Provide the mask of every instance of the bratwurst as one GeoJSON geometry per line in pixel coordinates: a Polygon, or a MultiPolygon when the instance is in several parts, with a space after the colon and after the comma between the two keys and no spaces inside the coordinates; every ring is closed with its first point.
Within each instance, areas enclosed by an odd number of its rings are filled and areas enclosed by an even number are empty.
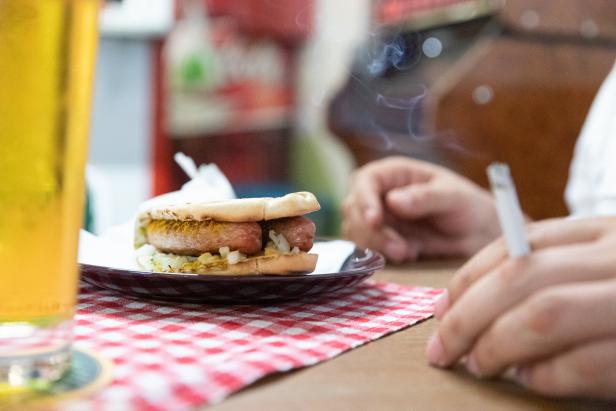
{"type": "Polygon", "coordinates": [[[148,242],[162,252],[171,253],[179,255],[198,256],[205,252],[216,253],[223,247],[228,247],[233,250],[249,255],[259,252],[267,241],[269,230],[273,230],[282,235],[286,238],[291,248],[296,247],[302,251],[309,251],[312,247],[316,230],[315,224],[309,219],[302,216],[277,219],[266,222],[245,222],[239,223],[212,221],[213,220],[201,221],[152,220],[145,227],[145,234],[148,242]]]}
{"type": "Polygon", "coordinates": [[[269,230],[273,230],[277,233],[283,235],[288,242],[291,248],[296,246],[302,251],[309,251],[312,247],[316,231],[316,227],[314,222],[308,218],[303,216],[297,216],[295,217],[282,218],[263,222],[262,223],[264,239],[269,236],[269,230]]]}

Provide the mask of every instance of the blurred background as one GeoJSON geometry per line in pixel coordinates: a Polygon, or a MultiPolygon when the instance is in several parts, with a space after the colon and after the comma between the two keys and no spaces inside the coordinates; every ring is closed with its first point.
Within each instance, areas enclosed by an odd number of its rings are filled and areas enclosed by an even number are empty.
{"type": "Polygon", "coordinates": [[[187,179],[172,157],[179,150],[201,163],[216,163],[232,182],[239,196],[271,196],[297,190],[314,191],[324,208],[314,216],[320,236],[339,233],[339,207],[352,169],[369,161],[392,155],[412,156],[445,165],[486,186],[485,166],[496,159],[510,163],[524,210],[535,219],[567,214],[563,194],[575,141],[596,91],[616,60],[616,2],[610,0],[251,0],[108,0],[102,9],[88,172],[90,231],[98,232],[129,219],[144,199],[180,188],[187,179]]]}

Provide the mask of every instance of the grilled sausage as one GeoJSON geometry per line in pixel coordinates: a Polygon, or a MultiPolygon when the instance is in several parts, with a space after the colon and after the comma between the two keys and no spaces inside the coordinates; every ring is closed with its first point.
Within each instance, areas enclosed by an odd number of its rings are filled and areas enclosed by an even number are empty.
{"type": "Polygon", "coordinates": [[[291,248],[296,246],[302,251],[308,251],[312,248],[316,230],[315,222],[304,216],[299,216],[297,217],[291,217],[272,220],[263,223],[263,233],[266,238],[270,230],[274,230],[275,232],[284,236],[288,242],[291,248]]]}
{"type": "Polygon", "coordinates": [[[248,255],[258,253],[262,248],[262,233],[260,225],[255,222],[233,223],[228,222],[154,220],[145,225],[147,241],[160,251],[174,254],[198,256],[204,252],[218,253],[219,248],[227,246],[232,250],[237,250],[248,255]]]}

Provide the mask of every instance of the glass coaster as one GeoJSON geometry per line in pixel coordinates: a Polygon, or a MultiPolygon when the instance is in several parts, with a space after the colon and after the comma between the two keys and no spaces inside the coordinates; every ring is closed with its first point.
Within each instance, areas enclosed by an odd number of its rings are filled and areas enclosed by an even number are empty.
{"type": "Polygon", "coordinates": [[[82,348],[75,348],[72,352],[72,360],[70,369],[64,377],[58,381],[47,386],[35,386],[24,388],[0,387],[0,410],[31,410],[44,409],[58,405],[63,401],[85,397],[99,389],[111,381],[111,372],[112,366],[111,362],[97,354],[82,348]]]}

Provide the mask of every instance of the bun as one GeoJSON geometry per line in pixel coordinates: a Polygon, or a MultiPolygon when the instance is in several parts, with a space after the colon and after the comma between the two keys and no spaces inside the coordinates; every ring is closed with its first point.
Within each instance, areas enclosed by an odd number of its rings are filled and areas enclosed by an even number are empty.
{"type": "Polygon", "coordinates": [[[302,215],[319,210],[320,206],[315,196],[308,192],[289,193],[283,197],[273,198],[248,198],[223,201],[199,203],[189,203],[178,205],[171,205],[163,207],[154,207],[142,213],[139,217],[139,221],[160,219],[186,221],[202,221],[209,220],[229,222],[255,222],[302,215]]]}
{"type": "Polygon", "coordinates": [[[308,273],[314,271],[318,259],[318,255],[301,252],[293,255],[289,254],[274,256],[252,257],[242,262],[232,265],[228,265],[226,269],[222,270],[215,270],[209,269],[197,270],[196,273],[201,274],[232,275],[261,275],[265,274],[278,275],[297,273],[308,273]]]}
{"type": "Polygon", "coordinates": [[[272,198],[265,202],[263,220],[271,220],[288,217],[300,216],[312,212],[320,210],[320,205],[313,193],[307,192],[297,192],[288,194],[282,197],[272,198]]]}
{"type": "Polygon", "coordinates": [[[318,254],[301,252],[297,254],[286,254],[275,256],[257,257],[257,273],[262,274],[278,274],[301,273],[309,273],[315,270],[318,258],[318,254]]]}

